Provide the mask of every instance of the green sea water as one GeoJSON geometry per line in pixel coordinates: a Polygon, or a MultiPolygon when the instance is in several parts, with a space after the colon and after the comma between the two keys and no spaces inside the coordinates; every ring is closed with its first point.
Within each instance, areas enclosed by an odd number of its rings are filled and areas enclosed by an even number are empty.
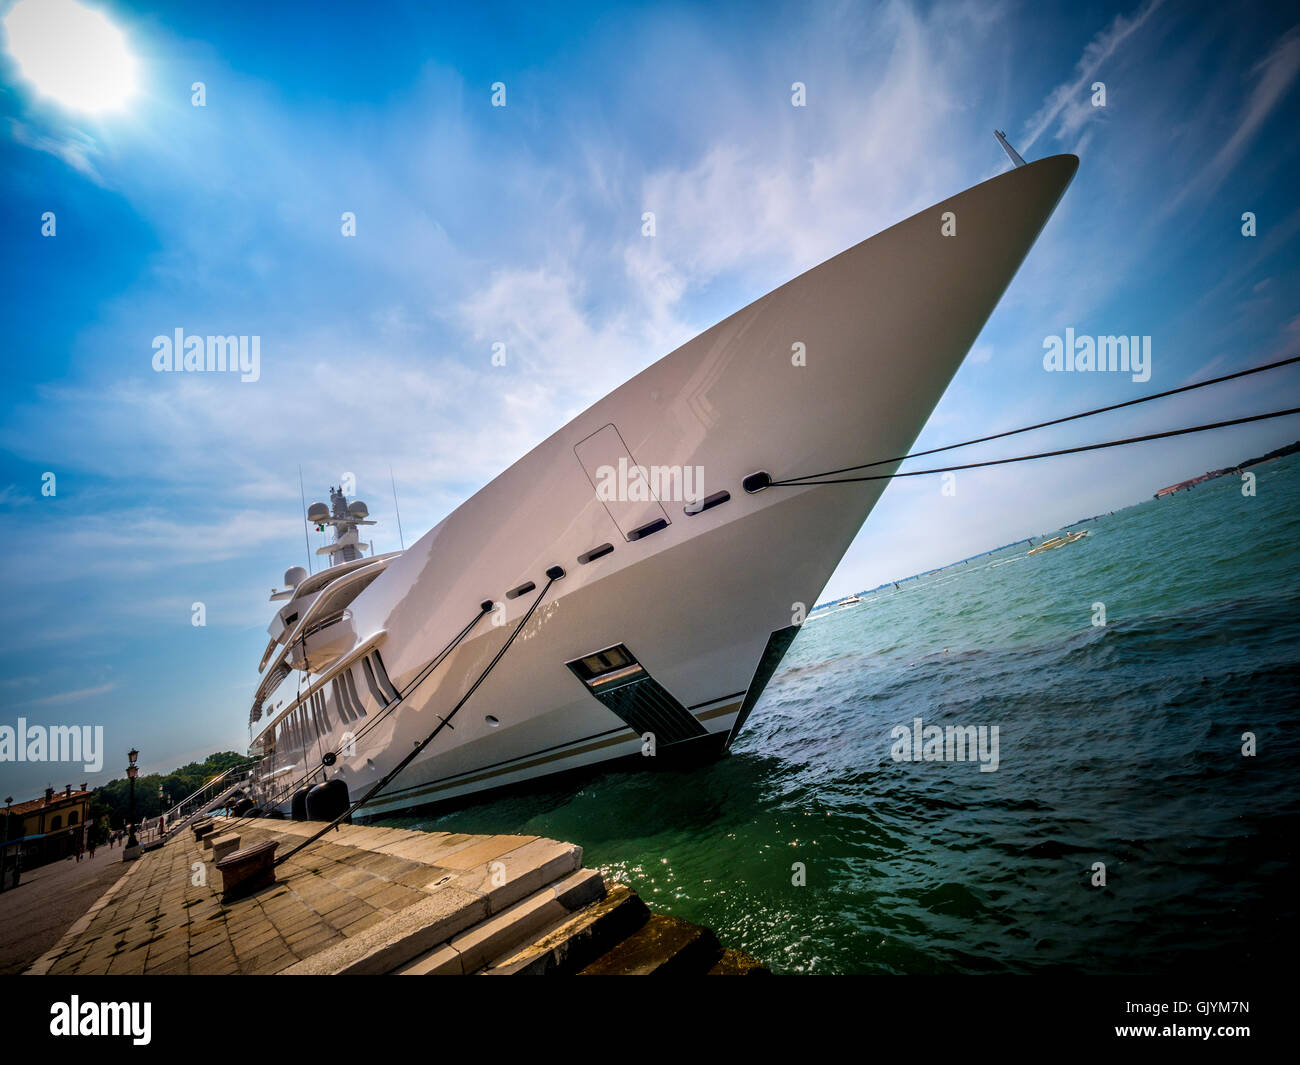
{"type": "Polygon", "coordinates": [[[384,823],[441,830],[528,833],[581,843],[586,863],[635,888],[655,908],[713,927],[724,944],[752,952],[778,972],[865,973],[1036,972],[1230,974],[1290,960],[1298,909],[1294,874],[1300,826],[1300,455],[1257,466],[1254,496],[1233,476],[1088,521],[1086,539],[1030,557],[1024,544],[940,571],[805,624],[729,757],[701,768],[647,773],[612,772],[431,816],[394,819],[384,823]],[[899,761],[894,731],[919,717],[925,725],[998,726],[998,770],[981,773],[979,761],[899,761]]]}

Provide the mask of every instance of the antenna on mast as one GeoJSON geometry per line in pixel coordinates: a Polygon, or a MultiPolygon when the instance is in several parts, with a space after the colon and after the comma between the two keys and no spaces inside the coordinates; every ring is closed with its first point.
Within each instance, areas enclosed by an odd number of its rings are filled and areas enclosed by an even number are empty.
{"type": "Polygon", "coordinates": [[[400,518],[400,511],[398,507],[395,485],[392,468],[390,463],[390,481],[392,488],[396,516],[399,533],[399,542],[404,552],[404,537],[402,533],[400,518]]]}
{"type": "Polygon", "coordinates": [[[300,494],[304,524],[304,536],[307,553],[308,569],[309,576],[312,571],[311,552],[309,535],[309,531],[306,514],[307,508],[305,502],[305,490],[303,486],[303,479],[301,465],[299,463],[300,494]]]}
{"type": "Polygon", "coordinates": [[[994,130],[995,137],[1015,166],[1020,167],[1027,165],[1025,160],[1019,154],[1008,142],[1004,131],[994,130]]]}

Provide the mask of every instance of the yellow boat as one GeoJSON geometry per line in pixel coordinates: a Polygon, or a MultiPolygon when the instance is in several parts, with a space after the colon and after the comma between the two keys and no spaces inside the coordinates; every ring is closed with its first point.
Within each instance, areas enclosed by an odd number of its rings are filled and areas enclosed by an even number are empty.
{"type": "Polygon", "coordinates": [[[1089,535],[1089,530],[1080,530],[1061,537],[1056,537],[1045,541],[1039,545],[1030,549],[1028,554],[1032,555],[1042,552],[1059,548],[1089,535]]]}

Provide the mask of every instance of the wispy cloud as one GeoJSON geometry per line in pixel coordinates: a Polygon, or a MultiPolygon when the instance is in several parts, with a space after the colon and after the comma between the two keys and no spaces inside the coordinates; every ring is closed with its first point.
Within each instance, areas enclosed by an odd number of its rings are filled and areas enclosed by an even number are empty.
{"type": "Polygon", "coordinates": [[[1088,43],[1076,64],[1073,76],[1055,87],[1047,96],[1041,107],[1026,124],[1024,151],[1028,151],[1042,136],[1055,127],[1055,135],[1063,140],[1073,137],[1084,124],[1104,113],[1091,105],[1091,87],[1106,62],[1140,30],[1163,4],[1164,0],[1147,0],[1133,16],[1118,15],[1088,43]]]}
{"type": "Polygon", "coordinates": [[[62,692],[10,705],[10,709],[25,707],[33,707],[62,705],[81,701],[108,693],[116,688],[116,682],[109,682],[96,686],[62,692]]]}
{"type": "Polygon", "coordinates": [[[657,168],[644,179],[640,202],[656,215],[657,236],[627,245],[626,268],[653,310],[663,316],[691,289],[707,285],[719,276],[738,274],[765,288],[808,268],[946,194],[961,184],[961,157],[978,158],[987,131],[972,130],[962,119],[961,85],[976,72],[978,49],[991,25],[968,5],[945,5],[927,14],[897,3],[868,14],[840,9],[817,25],[817,31],[838,37],[842,50],[806,74],[807,107],[790,106],[791,73],[805,67],[783,54],[766,57],[760,67],[773,92],[735,103],[716,125],[716,140],[689,163],[657,168]],[[936,155],[932,145],[946,139],[953,150],[936,155]]]}
{"type": "Polygon", "coordinates": [[[35,150],[49,154],[61,160],[78,173],[98,185],[104,185],[103,178],[92,160],[99,152],[98,144],[92,136],[74,127],[66,127],[54,132],[40,132],[27,123],[10,116],[7,121],[11,137],[18,143],[35,150]]]}
{"type": "Polygon", "coordinates": [[[1232,132],[1217,151],[1182,188],[1170,203],[1168,210],[1172,211],[1191,197],[1205,198],[1213,194],[1242,159],[1251,143],[1295,82],[1300,69],[1300,27],[1296,27],[1280,39],[1263,59],[1252,67],[1248,75],[1254,83],[1236,118],[1232,132]]]}

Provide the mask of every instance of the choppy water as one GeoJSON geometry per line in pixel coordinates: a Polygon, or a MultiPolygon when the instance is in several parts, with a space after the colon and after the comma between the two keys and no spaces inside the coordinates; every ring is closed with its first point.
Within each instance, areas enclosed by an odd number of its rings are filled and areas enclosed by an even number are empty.
{"type": "Polygon", "coordinates": [[[1062,549],[1026,558],[1023,545],[938,573],[805,625],[729,758],[707,767],[666,774],[608,773],[577,785],[490,801],[442,815],[387,823],[461,831],[533,833],[582,843],[588,863],[635,887],[654,907],[714,927],[721,939],[789,972],[948,972],[1233,973],[1291,957],[1298,909],[1294,873],[1300,827],[1300,617],[1300,455],[1257,467],[1257,496],[1248,499],[1232,476],[1086,523],[1091,535],[1062,549]],[[900,762],[891,758],[891,730],[920,714],[927,724],[999,725],[999,769],[983,774],[976,763],[900,762]],[[1107,886],[1091,886],[1093,862],[1107,864],[1107,886]],[[1245,731],[1257,735],[1258,755],[1241,756],[1245,731]],[[791,884],[796,861],[806,866],[806,887],[791,884]],[[1106,626],[1092,625],[1097,601],[1106,604],[1106,626]]]}

